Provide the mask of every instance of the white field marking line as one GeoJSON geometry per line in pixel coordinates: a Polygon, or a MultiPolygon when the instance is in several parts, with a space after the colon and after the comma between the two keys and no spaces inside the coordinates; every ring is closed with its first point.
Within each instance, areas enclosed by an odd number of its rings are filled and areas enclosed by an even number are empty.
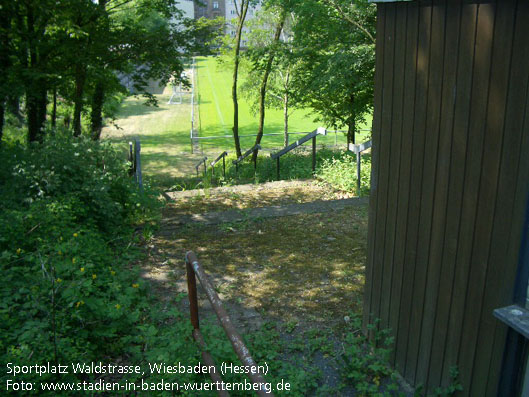
{"type": "Polygon", "coordinates": [[[217,98],[215,87],[213,83],[209,67],[207,69],[208,79],[210,83],[211,86],[217,112],[224,131],[227,133],[229,133],[227,129],[225,127],[225,123],[219,106],[218,97],[217,98]]]}

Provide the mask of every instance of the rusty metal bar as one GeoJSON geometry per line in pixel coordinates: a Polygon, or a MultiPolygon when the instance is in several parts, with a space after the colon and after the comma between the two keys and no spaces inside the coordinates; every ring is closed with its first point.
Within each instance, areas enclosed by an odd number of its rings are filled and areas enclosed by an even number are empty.
{"type": "MultiPolygon", "coordinates": [[[[203,287],[208,298],[221,324],[233,347],[235,352],[244,366],[257,368],[257,364],[251,356],[240,335],[232,323],[230,317],[223,307],[221,301],[216,292],[198,261],[196,255],[191,251],[186,253],[185,259],[187,268],[191,267],[194,272],[193,277],[188,277],[188,287],[189,285],[189,278],[194,278],[194,274],[198,278],[203,287]]],[[[273,396],[272,392],[263,387],[267,383],[261,374],[249,372],[248,376],[254,384],[260,384],[262,388],[255,392],[260,396],[273,396]]],[[[195,294],[196,292],[196,284],[195,286],[195,294]]],[[[198,309],[196,313],[198,317],[198,309]]]]}
{"type": "MultiPolygon", "coordinates": [[[[214,383],[221,384],[223,383],[222,379],[215,363],[211,355],[207,350],[207,346],[201,334],[199,329],[193,329],[193,336],[196,342],[198,343],[202,350],[202,357],[205,363],[208,368],[214,367],[214,371],[208,373],[214,383]]],[[[229,397],[229,393],[224,390],[218,390],[218,395],[222,397],[229,397]]]]}

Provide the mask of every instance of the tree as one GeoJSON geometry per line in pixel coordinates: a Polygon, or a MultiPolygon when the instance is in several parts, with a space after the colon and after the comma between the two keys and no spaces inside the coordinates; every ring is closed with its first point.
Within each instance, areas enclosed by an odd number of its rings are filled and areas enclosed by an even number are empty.
{"type": "MultiPolygon", "coordinates": [[[[280,6],[271,11],[277,15],[271,26],[275,26],[275,31],[271,40],[265,40],[262,47],[255,47],[251,53],[251,57],[254,65],[253,69],[262,71],[262,76],[259,91],[259,119],[258,130],[255,142],[255,145],[260,144],[264,133],[264,127],[266,103],[266,97],[268,80],[270,75],[281,36],[286,17],[286,10],[280,6]]],[[[253,152],[252,160],[255,161],[258,154],[257,150],[253,152]]]]}
{"type": "MultiPolygon", "coordinates": [[[[287,12],[286,7],[289,5],[284,3],[264,8],[257,18],[251,22],[252,31],[248,41],[248,58],[253,59],[253,69],[251,73],[252,77],[256,71],[263,74],[261,81],[254,78],[247,78],[241,86],[241,90],[246,98],[252,102],[252,108],[257,114],[262,103],[267,108],[282,109],[284,125],[284,146],[288,146],[288,127],[290,111],[292,105],[290,89],[296,59],[292,55],[292,35],[291,28],[294,18],[293,12],[287,12]],[[269,28],[279,24],[283,18],[282,28],[279,37],[272,35],[269,28]],[[264,68],[267,74],[263,73],[263,67],[270,63],[270,68],[264,68]],[[261,84],[266,81],[266,85],[261,84]]],[[[264,122],[264,111],[259,119],[264,122]]]]}
{"type": "Polygon", "coordinates": [[[233,54],[234,63],[232,85],[232,96],[234,111],[233,134],[236,154],[239,158],[242,155],[238,130],[238,102],[237,91],[238,77],[240,58],[240,51],[243,28],[246,18],[249,6],[250,6],[250,0],[234,0],[235,7],[237,16],[236,21],[236,33],[233,54]]]}
{"type": "Polygon", "coordinates": [[[366,113],[372,108],[374,68],[374,50],[375,8],[365,0],[348,1],[344,0],[311,0],[298,3],[296,8],[299,19],[294,26],[296,53],[299,63],[294,80],[296,99],[316,112],[319,120],[336,128],[346,126],[348,142],[354,143],[357,124],[363,121],[366,113]]]}
{"type": "Polygon", "coordinates": [[[58,99],[73,106],[73,134],[78,137],[81,133],[81,116],[88,106],[91,111],[91,130],[93,139],[99,139],[102,126],[105,98],[111,94],[124,89],[119,83],[118,74],[130,74],[138,91],[145,93],[147,79],[154,78],[166,82],[170,79],[179,80],[183,69],[182,56],[198,46],[193,36],[199,33],[204,37],[204,24],[195,28],[190,20],[183,21],[175,0],[68,0],[61,1],[43,0],[25,0],[6,3],[0,7],[0,61],[3,72],[0,78],[0,127],[4,116],[7,98],[19,99],[20,93],[13,88],[22,86],[25,97],[25,108],[27,120],[29,141],[40,141],[43,137],[46,123],[48,96],[50,92],[53,101],[51,123],[55,128],[58,99]]]}

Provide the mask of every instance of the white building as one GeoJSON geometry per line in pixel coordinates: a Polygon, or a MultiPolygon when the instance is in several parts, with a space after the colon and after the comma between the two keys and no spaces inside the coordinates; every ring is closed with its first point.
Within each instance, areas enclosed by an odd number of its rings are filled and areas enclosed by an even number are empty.
{"type": "MultiPolygon", "coordinates": [[[[235,0],[225,0],[226,3],[225,8],[225,18],[227,23],[226,28],[226,33],[232,37],[235,37],[236,33],[236,23],[237,13],[236,9],[235,0]]],[[[241,43],[242,47],[246,46],[247,42],[245,35],[249,30],[247,26],[247,22],[255,17],[256,13],[261,9],[261,5],[259,4],[249,7],[243,29],[243,33],[241,43]]],[[[240,7],[240,0],[237,0],[237,6],[240,7]]]]}

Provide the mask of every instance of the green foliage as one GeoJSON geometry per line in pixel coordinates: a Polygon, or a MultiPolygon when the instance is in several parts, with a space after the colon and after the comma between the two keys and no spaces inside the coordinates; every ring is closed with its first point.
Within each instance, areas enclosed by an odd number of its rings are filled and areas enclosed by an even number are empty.
{"type": "Polygon", "coordinates": [[[374,332],[375,336],[373,341],[367,339],[361,330],[362,322],[360,315],[353,314],[348,323],[348,331],[344,345],[345,349],[341,357],[343,361],[342,374],[345,380],[346,384],[352,384],[357,392],[362,396],[371,395],[392,395],[391,390],[399,390],[393,379],[387,384],[388,379],[392,373],[392,371],[389,366],[389,356],[392,350],[393,339],[389,335],[389,331],[385,330],[381,331],[377,331],[377,323],[373,324],[368,327],[369,331],[374,332]]]}
{"type": "MultiPolygon", "coordinates": [[[[154,327],[158,320],[146,299],[146,286],[133,262],[141,257],[141,251],[130,244],[139,240],[133,229],[137,223],[151,219],[158,204],[148,187],[141,194],[127,174],[128,166],[122,155],[110,146],[82,140],[71,141],[60,138],[52,138],[43,143],[26,147],[2,145],[0,153],[3,160],[0,166],[0,221],[4,226],[0,235],[0,252],[4,281],[0,290],[0,353],[2,361],[25,365],[52,363],[87,362],[121,357],[126,354],[141,361],[143,343],[154,340],[146,321],[154,327]]],[[[57,379],[53,374],[30,376],[24,380],[38,382],[57,379]]],[[[181,337],[172,351],[184,351],[189,342],[181,337]]],[[[70,373],[68,380],[76,377],[70,373]]]]}
{"type": "Polygon", "coordinates": [[[361,159],[361,171],[360,175],[361,179],[360,192],[357,192],[357,172],[356,155],[348,153],[342,153],[339,157],[325,158],[319,168],[316,175],[322,181],[327,183],[336,189],[348,192],[353,192],[359,196],[369,194],[370,179],[371,163],[371,159],[370,155],[363,155],[361,159]]]}

